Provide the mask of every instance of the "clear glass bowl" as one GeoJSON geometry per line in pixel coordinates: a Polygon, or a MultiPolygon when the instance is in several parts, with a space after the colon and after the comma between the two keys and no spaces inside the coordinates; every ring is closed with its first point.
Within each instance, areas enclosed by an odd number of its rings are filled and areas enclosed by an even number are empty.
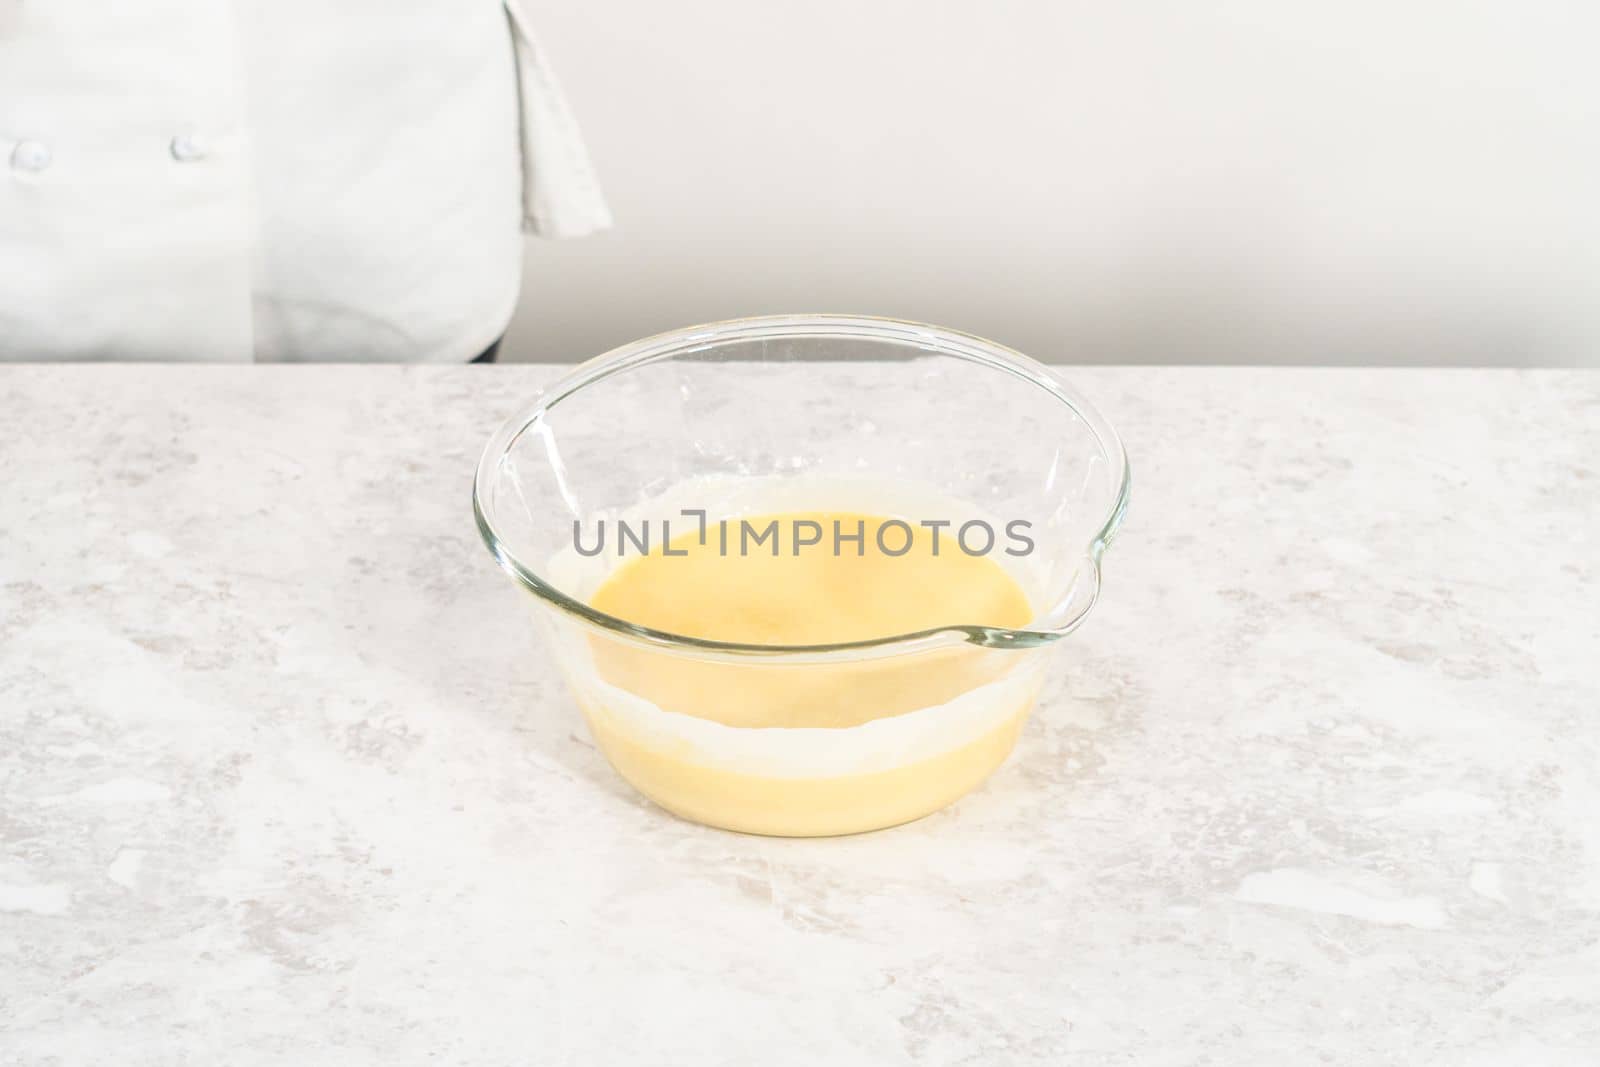
{"type": "MultiPolygon", "coordinates": [[[[481,535],[504,570],[528,593],[554,655],[599,746],[622,776],[662,807],[694,821],[747,832],[803,836],[857,832],[901,823],[937,810],[981,783],[1008,755],[1037,695],[1047,651],[1084,621],[1099,594],[1101,561],[1127,507],[1130,471],[1113,428],[1076,392],[1044,365],[987,340],[922,324],[852,316],[798,315],[747,319],[694,327],[635,342],[587,362],[551,386],[492,436],[475,475],[474,508],[481,535]],[[708,512],[709,521],[804,510],[853,511],[921,522],[985,523],[998,533],[1021,521],[1033,548],[1024,554],[993,553],[1028,595],[1035,617],[1015,630],[955,618],[919,631],[864,641],[796,646],[740,644],[658,631],[591,608],[590,597],[617,565],[616,544],[591,557],[602,522],[655,528],[658,549],[667,522],[683,532],[708,512]],[[818,726],[771,726],[762,722],[772,701],[815,709],[818,726]]],[[[983,528],[975,524],[970,543],[983,548],[983,528]]]]}

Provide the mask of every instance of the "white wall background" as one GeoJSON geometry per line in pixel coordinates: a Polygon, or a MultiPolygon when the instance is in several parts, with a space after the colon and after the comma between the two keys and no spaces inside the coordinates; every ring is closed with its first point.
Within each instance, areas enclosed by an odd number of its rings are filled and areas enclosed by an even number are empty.
{"type": "Polygon", "coordinates": [[[988,335],[1042,358],[1063,361],[1520,364],[1600,364],[1600,5],[1529,0],[1484,3],[1240,1],[1209,3],[891,0],[785,2],[604,0],[564,4],[528,2],[587,133],[619,224],[603,238],[530,245],[523,304],[506,345],[509,358],[573,360],[675,325],[748,314],[803,310],[855,311],[930,320],[988,335]]]}

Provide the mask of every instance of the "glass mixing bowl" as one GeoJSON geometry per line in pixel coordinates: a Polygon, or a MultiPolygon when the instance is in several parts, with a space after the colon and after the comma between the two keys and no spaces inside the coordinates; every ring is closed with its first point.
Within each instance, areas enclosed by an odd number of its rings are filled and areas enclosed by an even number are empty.
{"type": "Polygon", "coordinates": [[[1128,505],[1129,471],[1124,449],[1109,424],[1072,388],[1042,364],[984,339],[923,324],[852,316],[797,315],[747,319],[694,327],[632,343],[584,363],[547,389],[492,436],[475,474],[474,509],[481,535],[503,569],[529,594],[554,656],[601,749],[621,775],[660,806],[695,821],[739,831],[796,836],[839,835],[902,823],[939,809],[978,785],[1008,756],[1038,693],[1047,652],[1082,623],[1099,595],[1101,559],[1128,505]],[[960,550],[985,548],[985,526],[999,536],[987,549],[1028,595],[1034,618],[1017,630],[952,618],[915,632],[845,643],[779,646],[719,641],[659,631],[590,607],[594,592],[645,533],[655,546],[707,522],[809,510],[901,517],[911,524],[948,522],[947,537],[969,530],[960,550]],[[815,709],[817,726],[765,726],[768,704],[815,709]]]}

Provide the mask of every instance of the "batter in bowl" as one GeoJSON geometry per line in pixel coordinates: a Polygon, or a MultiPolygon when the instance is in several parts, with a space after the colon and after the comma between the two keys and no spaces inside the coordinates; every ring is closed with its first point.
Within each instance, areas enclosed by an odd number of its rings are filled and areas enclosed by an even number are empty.
{"type": "MultiPolygon", "coordinates": [[[[809,835],[848,832],[915,818],[966,792],[1005,758],[1032,703],[1033,689],[992,685],[1021,664],[1014,653],[961,645],[909,656],[783,666],[675,656],[597,635],[590,642],[593,667],[605,691],[627,694],[654,707],[773,741],[789,730],[847,754],[873,723],[945,706],[992,688],[989,706],[975,708],[947,745],[906,752],[904,761],[862,760],[858,773],[753,775],[720,768],[711,749],[731,731],[701,731],[707,750],[648,735],[601,699],[584,705],[602,748],[626,778],[668,809],[711,824],[766,833],[809,835]]],[[[951,534],[888,518],[854,513],[804,512],[746,518],[675,536],[670,544],[624,562],[594,591],[591,606],[623,620],[683,636],[764,645],[816,645],[869,640],[959,625],[1023,628],[1033,615],[1029,599],[1010,573],[992,557],[965,552],[951,534]],[[751,546],[746,530],[778,533],[751,546]]]]}

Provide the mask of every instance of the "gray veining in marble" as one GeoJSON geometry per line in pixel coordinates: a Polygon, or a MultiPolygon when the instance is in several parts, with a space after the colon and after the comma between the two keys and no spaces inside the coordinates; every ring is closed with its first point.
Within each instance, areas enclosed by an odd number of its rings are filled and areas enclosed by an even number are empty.
{"type": "Polygon", "coordinates": [[[800,841],[742,837],[675,821],[635,795],[605,765],[538,649],[522,596],[491,564],[469,518],[469,473],[485,437],[552,369],[0,367],[0,1064],[358,1064],[1598,1064],[1600,1050],[1600,373],[1082,368],[1069,372],[1122,431],[1135,461],[1135,508],[1108,562],[1104,602],[1059,658],[1056,678],[1013,759],[980,791],[927,821],[855,839],[800,841]]]}

